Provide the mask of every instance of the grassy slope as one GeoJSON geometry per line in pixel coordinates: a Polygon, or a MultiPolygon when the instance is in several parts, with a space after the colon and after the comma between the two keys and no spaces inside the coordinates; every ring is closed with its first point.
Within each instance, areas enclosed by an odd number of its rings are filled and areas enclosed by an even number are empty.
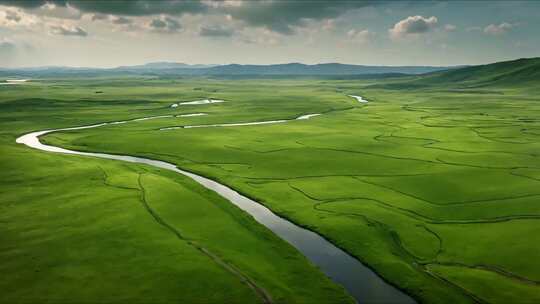
{"type": "Polygon", "coordinates": [[[75,85],[56,82],[2,88],[0,100],[0,178],[2,182],[0,189],[0,271],[5,274],[0,281],[2,303],[31,302],[95,302],[156,303],[171,302],[202,303],[215,302],[242,303],[260,303],[263,299],[242,282],[247,276],[259,287],[267,291],[276,303],[350,302],[350,298],[310,264],[298,252],[226,201],[186,178],[147,167],[110,161],[44,153],[14,143],[18,135],[34,130],[158,114],[164,105],[148,102],[137,97],[145,88],[125,90],[134,80],[112,81],[111,91],[116,90],[120,94],[112,99],[94,97],[94,87],[87,81],[75,85]],[[244,277],[238,277],[201,252],[199,248],[205,248],[223,262],[240,270],[244,277]],[[39,99],[42,95],[52,99],[39,99]]]}
{"type": "Polygon", "coordinates": [[[540,58],[531,58],[529,59],[521,59],[478,66],[468,67],[466,68],[435,73],[430,76],[424,77],[421,82],[432,84],[441,84],[476,85],[480,86],[484,85],[505,86],[522,86],[537,85],[540,81],[540,58]]]}
{"type": "Polygon", "coordinates": [[[225,99],[232,102],[211,106],[187,107],[168,112],[184,113],[205,111],[212,114],[206,117],[166,119],[48,136],[47,141],[80,149],[139,154],[174,162],[185,168],[213,177],[261,201],[280,214],[323,234],[373,267],[384,276],[424,301],[453,303],[480,300],[494,302],[537,302],[540,298],[540,264],[533,253],[540,251],[539,198],[540,167],[537,154],[540,112],[537,98],[527,91],[501,87],[494,92],[470,92],[450,91],[445,87],[419,91],[398,91],[364,87],[356,81],[304,81],[240,82],[210,81],[202,84],[187,81],[171,87],[161,82],[153,85],[169,87],[171,95],[162,96],[165,105],[176,92],[185,100],[203,92],[208,96],[225,99]],[[289,117],[331,109],[339,110],[311,120],[279,125],[213,129],[189,129],[166,132],[156,130],[160,127],[188,124],[259,120],[289,117]],[[366,96],[372,102],[363,107],[343,95],[348,93],[366,96]]]}
{"type": "Polygon", "coordinates": [[[474,66],[451,70],[431,73],[420,76],[410,77],[384,84],[376,84],[372,88],[397,89],[435,89],[442,90],[455,89],[466,90],[479,89],[474,93],[486,93],[486,90],[508,89],[512,89],[529,90],[533,89],[538,92],[540,80],[540,58],[527,58],[484,65],[474,66]]]}

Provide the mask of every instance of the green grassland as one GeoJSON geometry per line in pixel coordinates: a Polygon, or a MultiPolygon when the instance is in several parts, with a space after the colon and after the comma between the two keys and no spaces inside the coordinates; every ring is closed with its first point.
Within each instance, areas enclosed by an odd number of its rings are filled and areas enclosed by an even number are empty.
{"type": "Polygon", "coordinates": [[[277,213],[324,236],[376,270],[382,276],[425,303],[536,303],[540,301],[540,160],[540,111],[538,82],[521,82],[474,78],[460,83],[454,71],[414,79],[360,80],[247,80],[127,78],[119,79],[45,80],[1,91],[2,209],[0,221],[8,232],[2,234],[2,270],[15,276],[1,280],[5,299],[36,298],[97,300],[114,296],[114,300],[158,299],[261,301],[265,298],[197,250],[200,245],[239,270],[279,302],[342,302],[349,299],[290,247],[221,199],[184,178],[141,166],[33,151],[13,143],[16,136],[29,131],[157,115],[205,112],[207,116],[166,118],[46,135],[45,142],[78,150],[137,155],[172,162],[184,169],[215,179],[264,204],[277,213]],[[311,119],[272,125],[166,130],[158,129],[174,126],[287,119],[310,113],[324,113],[311,119]],[[170,103],[205,98],[225,99],[226,103],[169,108],[170,103]],[[182,240],[158,222],[153,214],[182,234],[182,240]],[[364,105],[346,95],[360,95],[371,101],[364,105]],[[74,287],[89,284],[83,291],[74,287]]]}
{"type": "Polygon", "coordinates": [[[6,88],[2,91],[0,153],[1,174],[0,201],[0,248],[2,278],[0,282],[2,303],[77,302],[167,303],[171,302],[200,303],[277,303],[352,302],[341,287],[335,285],[293,248],[227,201],[185,177],[146,166],[75,156],[68,156],[41,152],[13,143],[18,135],[34,130],[143,116],[158,111],[164,104],[142,100],[131,100],[129,92],[131,86],[129,80],[120,86],[126,97],[109,100],[89,100],[81,82],[46,82],[6,88]]]}

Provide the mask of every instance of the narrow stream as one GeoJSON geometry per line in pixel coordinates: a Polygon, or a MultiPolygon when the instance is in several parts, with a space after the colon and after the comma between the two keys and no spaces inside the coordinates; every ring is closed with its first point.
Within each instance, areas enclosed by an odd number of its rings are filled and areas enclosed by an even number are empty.
{"type": "Polygon", "coordinates": [[[363,97],[354,95],[348,95],[348,96],[357,100],[358,102],[363,103],[368,103],[368,100],[365,100],[363,97]]]}
{"type": "MultiPolygon", "coordinates": [[[[243,123],[231,123],[215,124],[197,125],[193,125],[177,126],[161,128],[159,130],[163,131],[166,130],[183,129],[196,128],[222,127],[229,127],[248,126],[257,125],[274,124],[290,122],[296,120],[306,120],[316,116],[322,115],[318,113],[314,114],[307,114],[299,116],[293,119],[272,120],[266,121],[245,122],[243,123]]],[[[182,115],[178,116],[182,118],[182,115]]]]}
{"type": "Polygon", "coordinates": [[[173,164],[162,161],[125,155],[117,155],[102,153],[81,152],[44,144],[39,141],[39,137],[53,132],[86,129],[149,119],[154,119],[168,116],[158,116],[114,122],[67,128],[38,131],[23,135],[16,139],[16,142],[39,150],[51,152],[102,158],[144,164],[176,172],[192,179],[207,188],[214,191],[241,209],[253,216],[255,220],[270,229],[277,235],[288,242],[296,248],[335,282],[342,285],[359,303],[416,303],[411,297],[386,282],[362,263],[317,234],[311,231],[298,226],[278,216],[262,205],[240,194],[229,187],[207,178],[178,168],[173,164]]]}

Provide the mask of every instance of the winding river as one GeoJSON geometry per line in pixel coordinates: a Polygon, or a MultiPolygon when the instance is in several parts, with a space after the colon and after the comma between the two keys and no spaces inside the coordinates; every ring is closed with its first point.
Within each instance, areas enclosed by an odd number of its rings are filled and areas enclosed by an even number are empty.
{"type": "Polygon", "coordinates": [[[27,82],[29,80],[27,79],[6,79],[5,82],[0,82],[0,85],[14,85],[23,84],[27,82]]]}
{"type": "MultiPolygon", "coordinates": [[[[70,154],[116,160],[153,166],[159,168],[176,172],[192,179],[208,189],[212,190],[252,216],[257,221],[271,230],[277,235],[291,244],[335,282],[341,285],[355,298],[358,303],[416,303],[411,297],[386,282],[370,269],[357,260],[316,233],[298,226],[287,220],[278,216],[264,206],[226,186],[208,178],[178,168],[173,164],[162,161],[126,155],[117,155],[101,153],[82,152],[44,144],[40,142],[39,137],[54,132],[87,129],[151,119],[155,119],[173,116],[171,115],[164,115],[121,121],[67,128],[55,129],[34,132],[23,135],[16,139],[16,142],[39,150],[57,153],[70,154]]],[[[308,114],[312,116],[301,116],[295,119],[307,119],[314,116],[314,114],[308,114]]]]}

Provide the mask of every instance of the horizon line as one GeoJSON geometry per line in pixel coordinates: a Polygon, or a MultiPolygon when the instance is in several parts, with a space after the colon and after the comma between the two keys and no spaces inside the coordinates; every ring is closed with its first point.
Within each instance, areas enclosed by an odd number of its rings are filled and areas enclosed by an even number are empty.
{"type": "Polygon", "coordinates": [[[456,67],[478,66],[502,62],[508,62],[527,59],[535,59],[540,58],[540,56],[536,56],[534,57],[523,57],[477,64],[466,64],[444,65],[431,65],[427,64],[423,65],[388,65],[366,64],[359,64],[335,62],[304,63],[300,62],[292,62],[278,63],[262,64],[240,63],[225,63],[221,64],[213,63],[188,63],[176,61],[168,61],[164,60],[158,61],[150,61],[145,63],[141,63],[129,65],[122,65],[106,67],[75,66],[65,65],[54,65],[32,66],[28,66],[10,67],[0,66],[0,69],[5,70],[32,69],[43,68],[41,69],[52,68],[60,68],[83,69],[90,69],[103,70],[123,68],[126,67],[142,66],[154,63],[160,63],[183,64],[190,66],[203,65],[210,66],[206,68],[231,65],[250,66],[263,66],[282,65],[297,64],[309,66],[332,64],[372,67],[433,67],[437,68],[456,67]]]}
{"type": "Polygon", "coordinates": [[[335,62],[306,63],[298,62],[275,63],[263,64],[239,63],[225,63],[221,64],[213,63],[190,63],[171,61],[150,61],[150,62],[128,65],[122,65],[106,67],[77,66],[67,65],[48,65],[28,66],[10,67],[0,66],[0,69],[10,70],[44,68],[61,68],[84,69],[95,69],[102,70],[122,68],[127,67],[142,66],[154,63],[160,63],[183,64],[190,66],[203,65],[212,67],[232,65],[249,66],[262,66],[283,65],[298,64],[308,66],[335,64],[356,66],[375,67],[435,67],[439,68],[450,67],[460,67],[476,65],[482,65],[480,64],[467,64],[445,65],[431,65],[427,64],[421,65],[389,65],[367,64],[359,64],[335,62]]]}

